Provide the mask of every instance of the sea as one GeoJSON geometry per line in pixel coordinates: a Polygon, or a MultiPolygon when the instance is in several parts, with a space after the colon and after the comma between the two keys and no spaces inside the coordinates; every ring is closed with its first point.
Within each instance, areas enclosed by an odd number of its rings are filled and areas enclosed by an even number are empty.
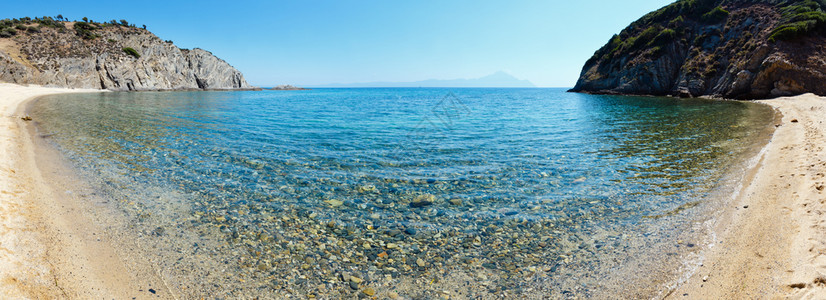
{"type": "Polygon", "coordinates": [[[422,299],[577,298],[657,298],[667,294],[701,264],[705,249],[716,240],[712,226],[743,184],[744,176],[772,134],[775,112],[766,105],[737,101],[577,94],[551,88],[367,88],[319,89],[299,91],[267,91],[115,92],[45,96],[30,104],[28,111],[37,122],[35,136],[64,157],[72,171],[91,188],[85,192],[103,200],[88,206],[99,224],[129,243],[111,245],[130,259],[149,261],[178,298],[349,298],[364,297],[422,299]]]}

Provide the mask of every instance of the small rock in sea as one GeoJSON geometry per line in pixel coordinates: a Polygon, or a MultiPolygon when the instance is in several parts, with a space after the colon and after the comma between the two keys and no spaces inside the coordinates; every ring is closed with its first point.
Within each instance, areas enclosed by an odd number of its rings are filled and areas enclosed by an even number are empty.
{"type": "Polygon", "coordinates": [[[349,276],[348,280],[351,282],[356,282],[354,283],[359,284],[363,282],[364,282],[364,280],[358,277],[354,276],[349,276]]]}
{"type": "Polygon", "coordinates": [[[278,86],[268,89],[270,90],[287,91],[302,90],[309,90],[305,88],[296,87],[291,85],[279,85],[278,86]]]}
{"type": "Polygon", "coordinates": [[[373,219],[377,220],[381,218],[381,215],[377,213],[374,213],[370,215],[370,218],[373,219]]]}
{"type": "Polygon", "coordinates": [[[377,188],[373,185],[367,184],[369,185],[364,185],[359,187],[359,191],[362,193],[374,193],[378,192],[377,188]]]}
{"type": "Polygon", "coordinates": [[[436,182],[436,180],[431,178],[432,179],[428,179],[425,181],[429,184],[432,184],[436,182]]]}
{"type": "Polygon", "coordinates": [[[419,196],[414,200],[410,203],[410,206],[416,208],[423,207],[431,205],[435,202],[435,196],[430,194],[424,194],[426,195],[421,195],[419,196]]]}
{"type": "Polygon", "coordinates": [[[420,267],[425,267],[426,264],[424,260],[420,258],[418,258],[416,262],[416,264],[420,267]]]}
{"type": "Polygon", "coordinates": [[[585,177],[581,177],[576,179],[572,182],[575,183],[581,183],[586,181],[588,179],[585,177]]]}
{"type": "Polygon", "coordinates": [[[24,121],[30,121],[33,119],[29,116],[27,115],[21,118],[24,121]]]}
{"type": "Polygon", "coordinates": [[[349,287],[353,290],[358,290],[358,284],[352,281],[349,282],[349,287]]]}
{"type": "Polygon", "coordinates": [[[374,289],[370,288],[367,288],[363,290],[362,293],[368,296],[372,296],[376,293],[374,289]]]}
{"type": "Polygon", "coordinates": [[[325,200],[324,202],[328,204],[332,207],[334,208],[339,206],[343,205],[343,201],[335,199],[330,199],[332,200],[325,200]]]}
{"type": "Polygon", "coordinates": [[[460,206],[463,204],[462,200],[458,198],[455,198],[448,201],[453,205],[460,206]]]}
{"type": "Polygon", "coordinates": [[[797,123],[800,121],[797,119],[792,119],[791,122],[793,123],[797,123]]]}
{"type": "Polygon", "coordinates": [[[410,235],[415,235],[417,232],[415,228],[409,227],[407,228],[406,228],[404,232],[410,235]]]}

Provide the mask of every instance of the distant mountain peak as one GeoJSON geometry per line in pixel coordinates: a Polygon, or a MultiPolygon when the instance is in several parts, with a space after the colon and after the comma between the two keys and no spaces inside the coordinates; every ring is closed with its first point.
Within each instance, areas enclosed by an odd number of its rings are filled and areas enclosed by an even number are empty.
{"type": "Polygon", "coordinates": [[[358,83],[321,85],[325,87],[536,87],[531,81],[519,79],[504,71],[499,71],[482,77],[469,79],[450,79],[446,80],[440,79],[433,79],[411,82],[372,82],[358,83]]]}

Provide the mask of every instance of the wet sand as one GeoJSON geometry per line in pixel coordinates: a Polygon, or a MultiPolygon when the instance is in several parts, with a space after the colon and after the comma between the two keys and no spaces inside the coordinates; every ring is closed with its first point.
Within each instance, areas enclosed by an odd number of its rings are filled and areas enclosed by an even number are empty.
{"type": "Polygon", "coordinates": [[[96,90],[48,88],[0,83],[0,165],[0,299],[44,299],[67,298],[73,299],[112,298],[122,299],[141,298],[174,298],[151,267],[138,265],[112,246],[114,237],[88,216],[84,202],[76,198],[84,196],[76,191],[84,189],[72,175],[52,167],[63,163],[59,156],[38,147],[31,123],[38,120],[23,120],[25,103],[40,96],[52,94],[101,92],[96,90]]]}
{"type": "Polygon", "coordinates": [[[826,123],[826,98],[810,94],[798,96],[758,101],[775,107],[783,116],[772,139],[763,151],[756,169],[746,176],[744,188],[716,223],[717,242],[706,250],[704,262],[684,284],[669,295],[671,299],[747,299],[788,298],[821,299],[826,292],[826,194],[824,173],[826,173],[826,123]]]}

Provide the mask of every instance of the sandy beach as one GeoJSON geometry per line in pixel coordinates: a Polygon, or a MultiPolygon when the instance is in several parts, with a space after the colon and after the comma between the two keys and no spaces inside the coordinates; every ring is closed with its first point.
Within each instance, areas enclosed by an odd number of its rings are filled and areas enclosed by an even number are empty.
{"type": "Polygon", "coordinates": [[[22,142],[26,137],[22,125],[23,121],[17,111],[23,102],[34,97],[51,94],[79,92],[89,92],[89,90],[79,90],[56,88],[45,88],[37,86],[22,86],[11,84],[0,83],[0,111],[2,115],[0,122],[0,138],[3,142],[0,147],[0,294],[5,298],[26,298],[34,296],[54,296],[60,292],[55,289],[54,275],[46,258],[47,250],[44,246],[36,224],[32,222],[36,213],[31,200],[33,195],[30,183],[31,170],[25,170],[23,163],[22,142]]]}
{"type": "Polygon", "coordinates": [[[38,120],[23,120],[25,103],[40,96],[52,94],[102,92],[97,90],[50,88],[0,83],[0,141],[0,239],[0,299],[49,299],[64,298],[75,299],[112,298],[123,299],[164,297],[175,298],[164,286],[152,267],[136,264],[133,260],[123,259],[125,253],[113,247],[112,236],[87,216],[89,211],[73,192],[83,188],[73,177],[52,167],[60,163],[60,157],[49,158],[50,154],[35,146],[31,132],[33,126],[26,124],[38,120]]]}
{"type": "Polygon", "coordinates": [[[771,140],[762,153],[755,170],[746,176],[744,188],[716,223],[717,242],[705,252],[705,261],[688,281],[670,294],[671,298],[694,299],[743,299],[788,298],[821,299],[826,291],[826,218],[826,190],[824,190],[826,167],[825,137],[826,99],[812,94],[758,101],[774,107],[783,115],[771,140]]]}

